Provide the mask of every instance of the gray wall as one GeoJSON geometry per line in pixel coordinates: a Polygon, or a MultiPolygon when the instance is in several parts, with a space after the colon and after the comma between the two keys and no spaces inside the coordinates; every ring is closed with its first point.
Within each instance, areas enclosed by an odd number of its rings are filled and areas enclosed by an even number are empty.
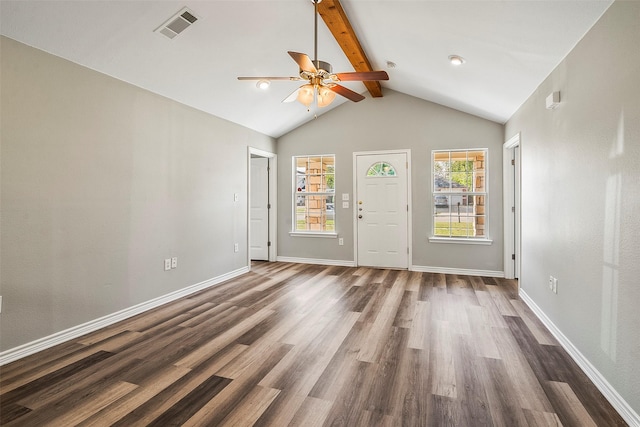
{"type": "Polygon", "coordinates": [[[522,262],[521,287],[569,339],[607,379],[636,412],[640,412],[640,318],[637,313],[640,302],[640,167],[640,6],[640,2],[616,1],[583,39],[510,120],[505,127],[507,138],[521,131],[522,177],[522,262]],[[562,102],[556,111],[545,110],[545,99],[548,94],[560,90],[562,102]],[[549,291],[547,284],[549,274],[559,278],[557,295],[549,291]]]}
{"type": "Polygon", "coordinates": [[[410,263],[417,266],[430,266],[497,271],[503,271],[502,248],[502,147],[504,132],[502,125],[397,92],[386,90],[382,98],[369,98],[359,103],[346,103],[278,139],[277,148],[279,158],[278,171],[278,256],[353,261],[353,226],[352,209],[342,209],[339,194],[348,193],[353,197],[353,152],[372,150],[411,149],[412,162],[413,246],[413,258],[410,263]],[[489,148],[490,224],[490,237],[495,241],[489,246],[429,243],[432,206],[429,190],[430,183],[431,149],[480,148],[489,148]],[[336,154],[336,230],[344,240],[344,246],[338,246],[338,240],[307,237],[291,237],[292,195],[292,183],[291,156],[308,154],[336,154]]]}
{"type": "Polygon", "coordinates": [[[271,151],[276,147],[273,139],[2,37],[1,46],[1,211],[1,274],[0,295],[4,297],[0,325],[2,351],[241,268],[247,265],[246,233],[247,145],[271,151]],[[163,271],[163,258],[178,256],[178,268],[168,272],[163,271]],[[233,253],[233,243],[240,242],[240,252],[233,253]],[[233,193],[240,193],[240,202],[233,203],[233,193]]]}

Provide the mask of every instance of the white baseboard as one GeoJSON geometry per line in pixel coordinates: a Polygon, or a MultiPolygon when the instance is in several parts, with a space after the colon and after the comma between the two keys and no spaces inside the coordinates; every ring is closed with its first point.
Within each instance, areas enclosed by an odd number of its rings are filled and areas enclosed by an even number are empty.
{"type": "Polygon", "coordinates": [[[421,266],[412,265],[410,268],[411,271],[422,272],[434,273],[451,274],[461,275],[478,276],[488,277],[505,278],[504,271],[479,270],[471,269],[449,268],[443,267],[421,266]]]}
{"type": "Polygon", "coordinates": [[[325,265],[332,266],[336,266],[355,267],[355,261],[339,260],[317,259],[306,258],[286,257],[278,256],[276,260],[280,262],[285,262],[307,264],[325,265]]]}
{"type": "Polygon", "coordinates": [[[640,427],[640,416],[633,409],[619,394],[607,380],[560,330],[547,316],[542,310],[526,293],[521,287],[518,296],[527,304],[532,311],[551,332],[561,345],[606,398],[626,422],[632,427],[640,427]]]}
{"type": "MultiPolygon", "coordinates": [[[[505,277],[503,271],[478,270],[440,267],[420,266],[413,265],[408,269],[411,271],[449,274],[466,275],[503,278],[505,277]]],[[[276,260],[280,262],[285,262],[307,264],[325,265],[332,266],[337,266],[356,267],[356,263],[354,261],[321,259],[303,258],[278,256],[276,260]]]]}
{"type": "Polygon", "coordinates": [[[30,355],[97,330],[170,302],[215,285],[249,272],[248,266],[190,286],[136,305],[117,312],[56,333],[5,351],[0,353],[0,366],[4,365],[30,355]]]}

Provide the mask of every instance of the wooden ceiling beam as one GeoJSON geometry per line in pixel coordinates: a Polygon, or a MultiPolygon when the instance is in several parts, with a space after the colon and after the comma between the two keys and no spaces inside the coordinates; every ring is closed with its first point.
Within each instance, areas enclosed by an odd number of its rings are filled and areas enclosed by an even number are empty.
{"type": "MultiPolygon", "coordinates": [[[[341,5],[339,0],[322,0],[318,5],[318,12],[350,62],[354,68],[355,71],[360,72],[374,71],[341,5]]],[[[377,81],[364,81],[363,83],[370,93],[372,97],[382,97],[381,84],[377,81]]]]}

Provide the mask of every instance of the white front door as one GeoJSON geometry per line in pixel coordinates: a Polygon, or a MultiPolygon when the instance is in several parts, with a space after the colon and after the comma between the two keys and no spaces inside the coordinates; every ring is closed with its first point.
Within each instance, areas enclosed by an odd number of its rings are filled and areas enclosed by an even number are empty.
{"type": "Polygon", "coordinates": [[[268,214],[269,194],[268,165],[269,159],[262,157],[253,157],[251,160],[251,168],[250,207],[250,256],[252,260],[268,260],[269,220],[268,214]]]}
{"type": "Polygon", "coordinates": [[[356,154],[356,192],[355,199],[357,220],[357,265],[393,268],[408,268],[408,164],[407,153],[356,154]]]}

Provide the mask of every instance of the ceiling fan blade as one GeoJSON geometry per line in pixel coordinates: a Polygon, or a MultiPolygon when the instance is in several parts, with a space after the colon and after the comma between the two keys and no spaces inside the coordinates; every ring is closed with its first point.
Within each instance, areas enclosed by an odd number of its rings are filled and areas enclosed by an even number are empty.
{"type": "Polygon", "coordinates": [[[299,77],[270,77],[260,76],[252,77],[254,76],[250,77],[237,77],[238,80],[269,80],[273,81],[280,80],[294,81],[301,80],[301,78],[299,77]]]}
{"type": "Polygon", "coordinates": [[[373,71],[369,72],[355,72],[335,73],[334,75],[337,77],[338,81],[368,81],[389,80],[389,77],[386,71],[373,71]]]}
{"type": "Polygon", "coordinates": [[[358,102],[365,99],[364,96],[345,87],[337,84],[332,85],[326,85],[332,91],[354,102],[358,102]]]}
{"type": "Polygon", "coordinates": [[[311,73],[317,73],[317,69],[311,60],[308,55],[301,53],[296,52],[288,51],[288,53],[294,60],[297,63],[301,70],[311,73]]]}
{"type": "Polygon", "coordinates": [[[293,102],[297,100],[298,93],[300,88],[298,88],[295,90],[282,101],[284,103],[288,103],[293,102]]]}

